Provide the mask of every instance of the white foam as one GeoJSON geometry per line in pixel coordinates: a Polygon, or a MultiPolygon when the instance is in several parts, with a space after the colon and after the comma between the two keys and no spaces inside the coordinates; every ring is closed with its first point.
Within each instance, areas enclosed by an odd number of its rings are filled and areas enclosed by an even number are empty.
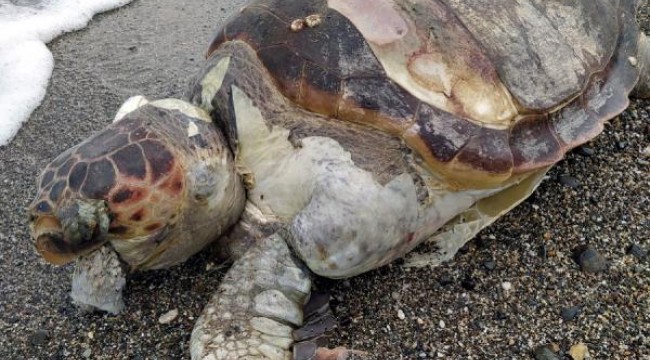
{"type": "Polygon", "coordinates": [[[45,44],[64,33],[85,27],[93,15],[125,5],[133,0],[0,0],[0,146],[8,144],[44,97],[53,67],[53,57],[45,44]]]}

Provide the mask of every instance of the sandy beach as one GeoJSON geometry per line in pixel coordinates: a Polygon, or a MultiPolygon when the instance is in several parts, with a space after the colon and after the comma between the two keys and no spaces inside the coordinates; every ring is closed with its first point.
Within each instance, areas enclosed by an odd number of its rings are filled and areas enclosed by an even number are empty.
{"type": "MultiPolygon", "coordinates": [[[[632,244],[650,251],[650,101],[632,101],[627,111],[609,123],[599,138],[574,151],[549,173],[548,178],[530,199],[486,230],[464,248],[453,261],[435,268],[407,268],[403,261],[345,281],[319,281],[319,286],[333,291],[333,309],[340,322],[332,343],[370,352],[380,359],[531,359],[533,348],[548,344],[562,356],[578,343],[585,344],[593,359],[650,359],[650,259],[627,254],[632,244]],[[589,244],[608,259],[609,269],[596,274],[583,273],[572,257],[576,248],[589,244]],[[562,320],[563,309],[578,309],[572,320],[562,320]]],[[[95,17],[86,29],[62,36],[48,45],[55,57],[55,67],[45,100],[10,144],[0,149],[0,359],[189,359],[188,342],[193,325],[226,270],[215,262],[215,249],[207,249],[181,266],[167,270],[133,274],[128,280],[125,296],[126,311],[118,316],[78,313],[68,296],[72,266],[58,267],[47,264],[33,251],[24,210],[36,193],[35,180],[41,170],[52,158],[108,124],[123,101],[139,93],[150,98],[180,97],[203,61],[204,51],[216,26],[246,1],[238,0],[203,1],[137,0],[130,5],[95,17]],[[180,315],[168,324],[159,324],[158,317],[176,308],[180,315]]],[[[647,2],[640,18],[648,31],[647,2]]],[[[415,251],[432,250],[425,245],[415,251]]]]}

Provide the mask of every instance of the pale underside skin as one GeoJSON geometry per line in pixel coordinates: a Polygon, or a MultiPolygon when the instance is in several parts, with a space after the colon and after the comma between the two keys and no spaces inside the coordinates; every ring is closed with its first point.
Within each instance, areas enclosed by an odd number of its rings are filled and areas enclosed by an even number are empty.
{"type": "MultiPolygon", "coordinates": [[[[259,109],[245,91],[233,85],[230,92],[236,118],[238,149],[236,161],[248,180],[248,210],[259,223],[278,222],[284,224],[283,228],[272,236],[262,239],[236,261],[195,326],[191,340],[192,358],[206,360],[248,358],[290,359],[293,328],[303,325],[302,308],[310,291],[306,270],[290,255],[292,250],[313,273],[332,278],[349,277],[375,268],[404,255],[447,223],[433,238],[441,251],[414,260],[435,264],[450,258],[468,239],[528,196],[542,179],[546,169],[535,174],[527,180],[508,188],[456,191],[434,186],[436,182],[426,180],[435,177],[419,166],[413,166],[427,185],[429,197],[425,202],[418,200],[412,174],[397,175],[382,186],[371,173],[356,166],[349,152],[332,138],[317,136],[301,137],[299,147],[289,140],[290,131],[279,126],[270,126],[259,109]]],[[[202,98],[210,98],[219,88],[232,60],[224,56],[204,79],[202,98]]]]}
{"type": "MultiPolygon", "coordinates": [[[[237,125],[239,151],[237,157],[238,164],[252,174],[253,185],[248,191],[248,199],[260,209],[263,214],[287,224],[291,234],[288,240],[294,250],[315,274],[335,278],[353,276],[383,265],[403,255],[433,234],[437,229],[481,199],[499,192],[503,188],[459,191],[452,191],[443,187],[430,187],[436,182],[428,182],[429,200],[422,205],[417,199],[415,182],[410,174],[399,175],[383,186],[377,182],[372,173],[361,169],[354,164],[349,153],[332,138],[314,136],[301,139],[301,146],[297,148],[289,141],[289,131],[276,126],[269,129],[260,111],[242,90],[234,86],[231,90],[237,125]]],[[[224,74],[223,68],[228,66],[229,58],[223,58],[213,71],[224,74]]],[[[423,169],[416,167],[424,179],[433,176],[423,169]]]]}

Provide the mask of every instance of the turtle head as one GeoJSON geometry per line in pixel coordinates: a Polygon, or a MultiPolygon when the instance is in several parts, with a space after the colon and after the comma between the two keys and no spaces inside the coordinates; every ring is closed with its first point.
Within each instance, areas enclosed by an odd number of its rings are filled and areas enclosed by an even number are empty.
{"type": "Polygon", "coordinates": [[[31,230],[37,251],[50,263],[65,264],[82,255],[87,254],[109,242],[123,260],[134,268],[160,268],[182,262],[218,236],[238,219],[245,202],[244,190],[235,169],[233,158],[224,137],[203,110],[181,100],[168,99],[148,102],[142,97],[129,99],[117,114],[116,121],[97,134],[61,154],[46,167],[38,180],[38,194],[29,208],[31,230]]]}

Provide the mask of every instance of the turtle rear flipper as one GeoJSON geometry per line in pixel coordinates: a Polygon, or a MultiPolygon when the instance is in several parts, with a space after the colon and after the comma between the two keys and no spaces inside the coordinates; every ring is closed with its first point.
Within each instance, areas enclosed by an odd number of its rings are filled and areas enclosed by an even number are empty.
{"type": "Polygon", "coordinates": [[[309,310],[308,306],[312,285],[309,271],[291,253],[284,239],[277,233],[260,241],[236,262],[227,273],[216,293],[209,302],[195,325],[190,342],[191,359],[328,359],[331,354],[346,355],[351,352],[341,348],[331,349],[319,348],[320,343],[310,342],[314,337],[304,336],[304,331],[314,330],[320,314],[324,320],[332,313],[309,310]],[[311,322],[302,328],[303,335],[298,336],[295,330],[304,324],[304,311],[311,322]],[[293,354],[295,339],[302,341],[299,353],[293,354]]]}

